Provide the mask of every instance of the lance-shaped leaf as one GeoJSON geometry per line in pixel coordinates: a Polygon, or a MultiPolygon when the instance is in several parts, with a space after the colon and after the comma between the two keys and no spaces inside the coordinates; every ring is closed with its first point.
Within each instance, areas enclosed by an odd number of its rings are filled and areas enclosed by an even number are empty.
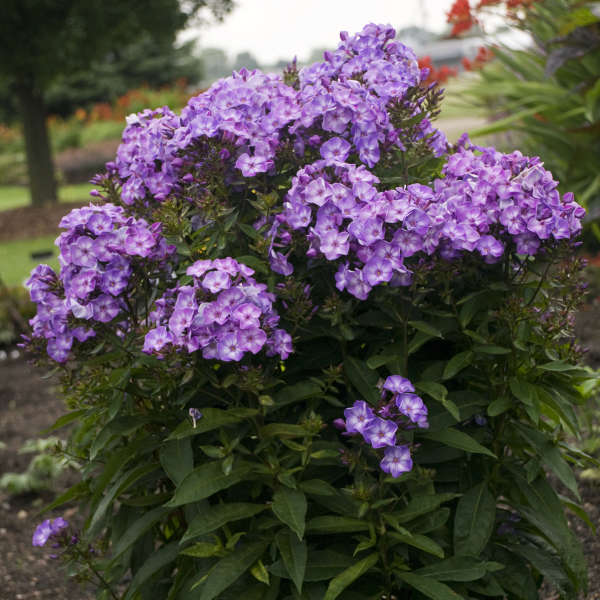
{"type": "Polygon", "coordinates": [[[296,533],[299,539],[303,539],[306,522],[307,501],[303,492],[283,487],[276,491],[273,498],[272,509],[276,516],[296,533]]]}
{"type": "Polygon", "coordinates": [[[287,572],[294,583],[300,595],[302,591],[302,587],[306,570],[307,556],[307,548],[306,541],[300,541],[297,536],[287,529],[278,534],[276,540],[287,572]]]}
{"type": "Polygon", "coordinates": [[[219,504],[204,510],[193,519],[183,537],[181,543],[193,538],[210,533],[230,522],[251,517],[266,509],[266,505],[247,503],[231,503],[227,504],[219,504]]]}
{"type": "Polygon", "coordinates": [[[242,544],[231,554],[220,560],[210,572],[204,582],[199,600],[212,600],[217,597],[230,586],[257,561],[260,559],[268,544],[264,539],[250,543],[242,544]]]}
{"type": "Polygon", "coordinates": [[[228,474],[224,474],[220,460],[215,462],[206,463],[195,469],[183,480],[176,490],[174,497],[166,505],[171,507],[184,505],[204,499],[221,490],[226,489],[250,477],[252,473],[253,466],[249,463],[241,461],[234,464],[232,471],[228,474]]]}
{"type": "Polygon", "coordinates": [[[496,512],[496,502],[484,481],[469,490],[458,502],[454,523],[454,550],[456,555],[467,555],[478,556],[486,546],[493,530],[496,512]]]}
{"type": "Polygon", "coordinates": [[[373,553],[346,569],[341,573],[332,579],[328,587],[323,600],[334,600],[350,585],[375,565],[379,559],[378,553],[373,553]]]}

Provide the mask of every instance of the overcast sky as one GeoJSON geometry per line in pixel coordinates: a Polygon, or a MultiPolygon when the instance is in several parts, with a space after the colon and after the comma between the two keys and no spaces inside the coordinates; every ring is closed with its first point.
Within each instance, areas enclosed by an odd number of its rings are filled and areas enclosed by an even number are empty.
{"type": "Polygon", "coordinates": [[[205,25],[199,30],[186,32],[181,39],[198,38],[198,48],[217,47],[224,48],[231,57],[242,51],[250,51],[262,65],[273,63],[280,59],[290,60],[295,54],[301,60],[305,59],[313,48],[337,46],[340,30],[356,32],[369,22],[391,24],[397,29],[411,25],[418,25],[434,31],[444,30],[447,12],[453,0],[236,0],[236,8],[227,16],[222,24],[205,25]]]}

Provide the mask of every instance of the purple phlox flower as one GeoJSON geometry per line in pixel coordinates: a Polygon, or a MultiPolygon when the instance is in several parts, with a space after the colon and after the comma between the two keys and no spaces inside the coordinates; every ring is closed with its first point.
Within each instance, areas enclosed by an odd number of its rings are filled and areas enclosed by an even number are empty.
{"type": "Polygon", "coordinates": [[[244,354],[244,348],[240,342],[238,334],[234,333],[228,333],[217,340],[217,355],[219,359],[227,362],[230,361],[240,361],[244,354]]]}
{"type": "Polygon", "coordinates": [[[392,375],[388,376],[383,385],[383,389],[391,392],[395,395],[405,393],[411,393],[415,391],[415,389],[411,382],[407,379],[399,375],[392,375]]]}
{"type": "Polygon", "coordinates": [[[232,314],[232,318],[238,323],[240,329],[255,328],[259,326],[259,318],[263,312],[254,303],[244,303],[235,308],[232,314]]]}
{"type": "Polygon", "coordinates": [[[401,446],[388,446],[384,451],[384,458],[381,460],[380,465],[381,469],[385,472],[396,478],[405,473],[411,471],[413,464],[409,448],[406,444],[401,446]]]}
{"type": "Polygon", "coordinates": [[[351,145],[347,140],[339,137],[333,137],[320,146],[320,153],[323,159],[330,161],[340,162],[344,162],[350,153],[351,145]]]}
{"type": "Polygon", "coordinates": [[[118,300],[115,298],[106,294],[102,294],[95,299],[91,301],[94,312],[94,319],[103,323],[107,323],[113,320],[120,312],[120,306],[118,300]]]}
{"type": "Polygon", "coordinates": [[[145,336],[143,348],[143,352],[150,354],[154,352],[160,352],[167,344],[171,343],[173,339],[172,336],[165,326],[159,326],[149,331],[145,336]]]}
{"type": "Polygon", "coordinates": [[[346,430],[350,433],[363,433],[364,429],[370,424],[375,417],[373,410],[368,405],[365,401],[356,401],[351,408],[346,408],[344,411],[344,415],[346,422],[346,430]]]}
{"type": "Polygon", "coordinates": [[[61,517],[51,520],[45,520],[36,527],[32,539],[32,545],[37,546],[44,546],[50,538],[58,536],[62,530],[68,527],[68,522],[61,517]]]}
{"type": "Polygon", "coordinates": [[[197,421],[201,419],[203,415],[199,409],[192,407],[191,407],[188,412],[188,413],[192,420],[193,426],[194,430],[195,429],[197,425],[197,421]]]}
{"type": "Polygon", "coordinates": [[[282,360],[288,359],[289,354],[293,353],[292,339],[289,333],[282,329],[276,329],[272,337],[267,340],[267,356],[273,356],[278,354],[282,360]]]}
{"type": "Polygon", "coordinates": [[[148,257],[152,248],[156,242],[155,236],[145,227],[141,225],[135,225],[127,228],[124,246],[126,252],[131,255],[135,255],[143,257],[148,257]]]}
{"type": "Polygon", "coordinates": [[[245,177],[252,177],[260,173],[264,173],[273,167],[273,161],[267,157],[259,155],[250,156],[248,153],[243,153],[238,158],[235,166],[242,171],[242,175],[245,177]]]}
{"type": "Polygon", "coordinates": [[[284,276],[288,276],[292,274],[294,270],[293,265],[288,262],[287,256],[281,253],[274,250],[271,250],[269,258],[271,269],[275,272],[284,276]]]}
{"type": "Polygon", "coordinates": [[[94,240],[85,236],[80,236],[70,247],[71,261],[77,265],[85,267],[95,267],[97,263],[94,251],[94,240]]]}
{"type": "Polygon", "coordinates": [[[203,259],[195,262],[186,269],[186,274],[190,276],[200,277],[213,268],[213,260],[203,259]]]}
{"type": "Polygon", "coordinates": [[[262,349],[267,340],[267,335],[263,330],[258,327],[249,327],[251,328],[241,329],[238,333],[239,342],[244,351],[249,351],[253,354],[255,354],[262,349]]]}
{"type": "Polygon", "coordinates": [[[398,410],[421,428],[427,428],[428,424],[427,420],[428,412],[427,408],[420,397],[411,393],[400,393],[395,396],[395,400],[398,410]]]}
{"type": "Polygon", "coordinates": [[[393,273],[392,263],[388,260],[373,256],[367,262],[363,269],[363,276],[369,285],[374,286],[384,282],[388,282],[391,280],[393,273]]]}
{"type": "Polygon", "coordinates": [[[229,274],[223,271],[215,270],[207,273],[202,280],[202,286],[206,289],[213,293],[216,293],[222,290],[230,288],[231,283],[229,274]]]}
{"type": "Polygon", "coordinates": [[[395,437],[398,425],[390,420],[374,417],[374,419],[366,426],[362,432],[364,439],[374,448],[379,448],[387,446],[393,446],[395,443],[395,437]]]}
{"type": "Polygon", "coordinates": [[[340,232],[336,230],[328,231],[319,236],[319,248],[320,250],[328,260],[335,260],[341,256],[347,255],[349,251],[349,234],[346,232],[340,232]]]}

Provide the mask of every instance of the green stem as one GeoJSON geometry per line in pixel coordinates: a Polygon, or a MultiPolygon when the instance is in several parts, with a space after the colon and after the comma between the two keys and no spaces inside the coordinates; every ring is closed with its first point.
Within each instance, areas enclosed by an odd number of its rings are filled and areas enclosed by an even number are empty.
{"type": "Polygon", "coordinates": [[[78,548],[76,548],[77,553],[81,556],[84,562],[88,567],[94,574],[105,588],[110,594],[114,600],[120,600],[110,585],[103,577],[95,567],[91,559],[78,548]]]}

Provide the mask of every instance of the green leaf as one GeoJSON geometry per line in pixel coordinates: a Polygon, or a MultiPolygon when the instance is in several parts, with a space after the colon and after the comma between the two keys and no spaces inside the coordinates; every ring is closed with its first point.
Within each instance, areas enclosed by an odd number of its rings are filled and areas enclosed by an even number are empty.
{"type": "Polygon", "coordinates": [[[472,363],[474,355],[472,351],[465,351],[455,355],[449,360],[444,369],[442,377],[445,380],[450,379],[472,363]]]}
{"type": "Polygon", "coordinates": [[[176,486],[193,470],[193,453],[190,438],[167,440],[159,453],[159,460],[166,473],[176,486]]]}
{"type": "Polygon", "coordinates": [[[464,555],[479,556],[487,544],[493,531],[496,513],[496,501],[488,489],[486,483],[482,482],[472,488],[459,499],[456,511],[454,523],[454,550],[456,555],[464,555]]]}
{"type": "Polygon", "coordinates": [[[582,369],[576,365],[569,364],[564,361],[551,361],[553,362],[546,363],[542,365],[538,365],[537,368],[541,370],[548,371],[556,372],[577,371],[582,369]]]}
{"type": "Polygon", "coordinates": [[[444,385],[431,381],[422,381],[415,384],[416,390],[424,392],[442,404],[447,411],[451,414],[455,421],[460,421],[460,415],[459,410],[454,402],[448,399],[448,390],[444,385]]]}
{"type": "Polygon", "coordinates": [[[239,461],[234,465],[232,471],[227,475],[224,474],[220,461],[213,461],[202,465],[189,473],[177,488],[173,497],[166,505],[172,507],[188,504],[207,498],[217,492],[230,487],[242,481],[251,477],[252,473],[253,467],[250,463],[239,461]]]}
{"type": "Polygon", "coordinates": [[[307,557],[307,548],[306,541],[300,541],[297,536],[287,529],[279,533],[276,538],[277,545],[280,551],[285,567],[299,594],[301,594],[306,569],[307,557]]]}
{"type": "Polygon", "coordinates": [[[261,438],[267,438],[272,437],[283,438],[306,437],[311,434],[301,425],[285,423],[272,423],[260,428],[259,433],[261,438]]]}
{"type": "Polygon", "coordinates": [[[167,439],[179,439],[207,432],[223,426],[231,425],[252,417],[259,413],[258,409],[240,408],[233,408],[225,410],[208,407],[202,409],[202,418],[198,420],[195,429],[190,418],[180,424],[171,434],[167,439]]]}
{"type": "Polygon", "coordinates": [[[447,585],[428,577],[407,572],[397,571],[395,575],[422,594],[433,600],[463,600],[463,597],[459,595],[447,585]]]}
{"type": "Polygon", "coordinates": [[[487,413],[490,417],[494,417],[499,415],[505,412],[511,408],[513,404],[513,402],[511,398],[505,396],[497,398],[490,403],[487,409],[487,413]]]}
{"type": "Polygon", "coordinates": [[[108,508],[117,497],[137,481],[148,474],[158,470],[158,463],[144,463],[125,472],[121,476],[109,489],[99,502],[89,522],[88,531],[91,536],[97,535],[102,527],[102,521],[108,508]]]}
{"type": "Polygon", "coordinates": [[[494,345],[488,344],[482,344],[473,346],[473,352],[494,355],[503,355],[511,353],[511,349],[494,345]]]}
{"type": "Polygon", "coordinates": [[[145,533],[166,514],[170,511],[162,506],[145,513],[131,524],[123,534],[119,536],[117,543],[113,546],[112,551],[111,561],[115,561],[119,557],[141,537],[145,533]]]}
{"type": "Polygon", "coordinates": [[[307,503],[305,495],[300,491],[283,487],[278,489],[275,493],[273,498],[272,509],[276,516],[296,533],[299,539],[303,539],[306,522],[305,522],[307,507],[307,503]]]}
{"type": "Polygon", "coordinates": [[[279,389],[275,397],[274,410],[293,403],[305,400],[309,398],[317,397],[323,394],[322,386],[313,381],[303,381],[296,384],[279,389]]]}
{"type": "Polygon", "coordinates": [[[484,454],[496,458],[496,457],[491,451],[480,444],[473,438],[464,432],[452,428],[448,428],[437,432],[433,432],[421,435],[424,438],[439,442],[449,446],[473,453],[484,454]]]}
{"type": "Polygon", "coordinates": [[[325,481],[317,479],[303,481],[298,484],[299,488],[307,494],[311,495],[324,496],[334,496],[338,493],[335,488],[325,481]]]}
{"type": "Polygon", "coordinates": [[[398,523],[406,523],[420,516],[431,512],[435,510],[443,503],[460,496],[460,494],[446,493],[441,494],[416,496],[411,499],[405,508],[397,512],[387,514],[387,516],[392,518],[398,523]]]}
{"type": "Polygon", "coordinates": [[[54,424],[40,432],[40,435],[45,435],[45,434],[56,430],[68,424],[69,424],[83,416],[88,412],[88,409],[79,409],[66,414],[58,418],[54,423],[54,424]]]}
{"type": "Polygon", "coordinates": [[[379,378],[377,372],[370,369],[364,361],[351,357],[347,357],[344,361],[344,372],[354,387],[361,395],[364,400],[373,405],[377,405],[380,400],[380,394],[377,385],[379,378]]]}
{"type": "Polygon", "coordinates": [[[322,534],[341,533],[348,533],[361,531],[365,531],[369,529],[368,523],[360,519],[338,516],[323,516],[316,517],[308,521],[306,530],[310,533],[322,534]]]}
{"type": "Polygon", "coordinates": [[[568,578],[565,573],[560,564],[550,553],[530,545],[520,544],[503,544],[503,546],[513,553],[518,555],[526,562],[530,564],[548,580],[560,589],[565,589],[571,587],[568,578]]]}
{"type": "Polygon", "coordinates": [[[440,558],[444,558],[444,552],[443,548],[429,537],[415,533],[402,533],[394,531],[388,533],[388,536],[395,544],[400,543],[412,546],[440,558]]]}
{"type": "Polygon", "coordinates": [[[246,544],[242,544],[231,554],[219,561],[209,573],[203,585],[199,600],[212,600],[217,597],[230,586],[258,560],[260,559],[269,543],[261,540],[246,544]]]}
{"type": "Polygon", "coordinates": [[[373,567],[379,561],[379,553],[373,553],[349,567],[331,580],[323,600],[334,600],[350,585],[373,567]]]}
{"type": "Polygon", "coordinates": [[[197,558],[209,558],[218,555],[223,549],[222,545],[220,544],[205,542],[199,542],[181,551],[180,554],[197,558]]]}
{"type": "Polygon", "coordinates": [[[268,507],[262,504],[240,503],[228,503],[215,505],[201,511],[190,523],[187,530],[181,540],[182,544],[190,539],[210,533],[220,528],[230,522],[252,517],[268,507]]]}
{"type": "Polygon", "coordinates": [[[85,481],[81,481],[76,484],[67,490],[53,501],[42,508],[36,515],[40,515],[73,500],[85,495],[88,491],[88,486],[85,481]]]}
{"type": "Polygon", "coordinates": [[[430,577],[439,581],[455,581],[460,582],[473,581],[484,577],[487,571],[486,563],[478,560],[473,556],[454,556],[445,560],[436,562],[426,567],[418,569],[415,574],[423,576],[430,577]]]}
{"type": "Polygon", "coordinates": [[[124,600],[132,600],[139,592],[139,587],[147,581],[161,569],[175,560],[179,552],[179,545],[176,540],[154,551],[141,567],[135,573],[125,595],[124,600]]]}
{"type": "Polygon", "coordinates": [[[509,381],[509,385],[512,392],[517,399],[529,406],[533,406],[537,399],[536,387],[528,382],[517,377],[512,377],[509,381]]]}
{"type": "Polygon", "coordinates": [[[438,329],[432,326],[431,324],[424,321],[408,321],[408,325],[419,331],[423,332],[431,337],[443,338],[442,332],[438,329]]]}

